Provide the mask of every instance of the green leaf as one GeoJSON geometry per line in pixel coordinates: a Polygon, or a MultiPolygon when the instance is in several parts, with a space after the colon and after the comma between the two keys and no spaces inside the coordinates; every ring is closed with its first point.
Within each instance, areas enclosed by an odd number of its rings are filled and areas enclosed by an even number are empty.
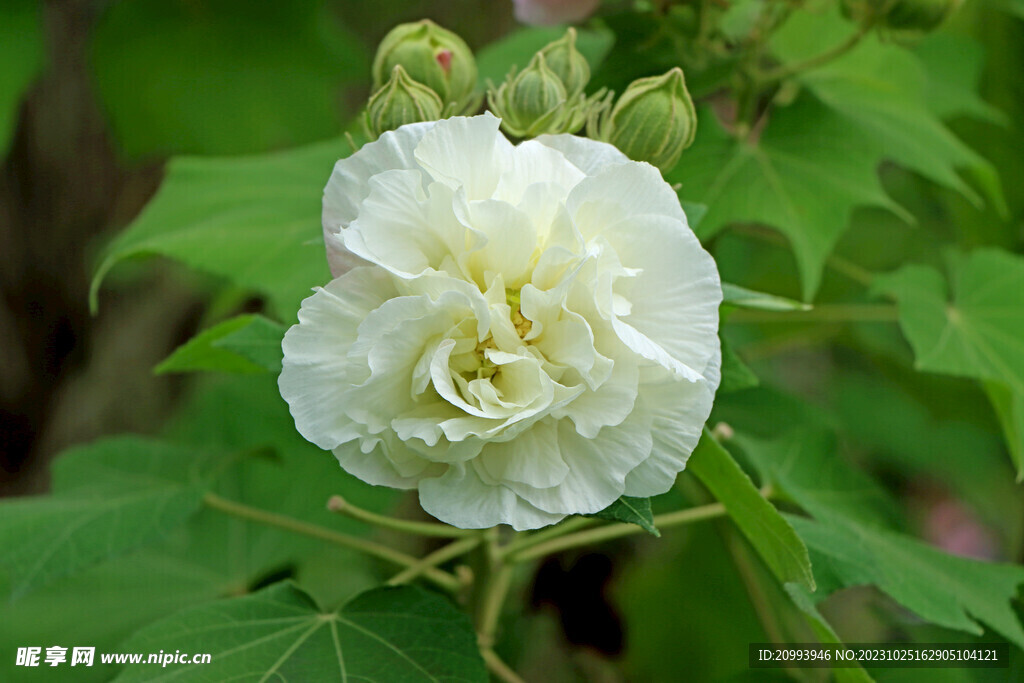
{"type": "Polygon", "coordinates": [[[130,156],[251,153],[279,147],[303,144],[335,135],[340,131],[339,87],[368,75],[368,62],[358,39],[338,25],[321,0],[301,0],[283,3],[252,3],[239,0],[207,0],[199,4],[182,0],[138,0],[126,3],[110,3],[96,28],[91,45],[91,62],[98,91],[120,146],[130,156]]]}
{"type": "MultiPolygon", "coordinates": [[[[533,55],[548,44],[562,37],[565,33],[565,27],[531,27],[523,28],[489,44],[478,52],[476,56],[479,73],[479,87],[486,88],[488,80],[495,84],[499,84],[514,65],[520,70],[526,67],[533,55]]],[[[576,47],[587,60],[592,70],[596,70],[611,49],[614,42],[614,34],[609,30],[604,28],[586,29],[577,27],[577,36],[576,47]]]]}
{"type": "MultiPolygon", "coordinates": [[[[950,291],[942,275],[931,267],[916,265],[906,266],[896,272],[879,277],[873,286],[873,291],[890,295],[898,300],[901,329],[913,348],[918,369],[974,378],[1003,384],[1013,396],[1009,398],[998,392],[996,408],[1008,437],[1011,454],[1019,452],[1019,439],[1014,428],[1014,405],[1024,397],[1024,258],[996,249],[978,249],[968,255],[954,254],[950,256],[950,291]]],[[[1015,456],[1019,476],[1024,475],[1020,460],[1015,456]]]]}
{"type": "Polygon", "coordinates": [[[118,437],[75,449],[60,457],[53,466],[53,496],[9,499],[0,503],[0,546],[5,549],[0,559],[11,579],[12,594],[17,597],[37,585],[80,570],[158,539],[181,524],[198,511],[203,495],[210,488],[214,468],[220,462],[197,449],[182,449],[135,437],[118,437]]]}
{"type": "MultiPolygon", "coordinates": [[[[117,652],[117,645],[134,631],[185,607],[239,594],[265,584],[267,577],[290,576],[322,605],[335,607],[355,594],[378,584],[397,570],[355,552],[264,525],[232,517],[211,509],[202,509],[185,524],[128,555],[123,555],[36,588],[13,603],[0,604],[0,643],[30,642],[87,643],[102,651],[117,652]],[[67,618],[79,614],[93,615],[87,620],[67,618]]],[[[369,486],[342,471],[333,457],[298,437],[286,407],[276,390],[275,377],[266,375],[211,375],[203,378],[199,392],[188,401],[175,419],[172,435],[192,453],[234,452],[273,448],[275,457],[245,457],[218,477],[214,489],[222,497],[356,535],[366,535],[371,527],[326,511],[325,501],[336,492],[366,509],[389,513],[397,497],[395,490],[369,486]]],[[[20,680],[25,668],[14,666],[14,657],[0,659],[0,680],[20,680]]],[[[111,680],[113,667],[96,666],[82,680],[111,680]]],[[[73,471],[58,482],[82,479],[73,471]]],[[[0,574],[0,595],[10,592],[0,574]]]]}
{"type": "Polygon", "coordinates": [[[1004,434],[1011,460],[1017,469],[1017,482],[1024,481],[1024,393],[1011,391],[1007,385],[996,381],[985,381],[983,385],[999,421],[1004,434]]]}
{"type": "Polygon", "coordinates": [[[732,284],[722,282],[723,305],[739,308],[772,311],[808,311],[813,307],[808,304],[778,296],[748,289],[732,284]]]}
{"type": "MultiPolygon", "coordinates": [[[[211,452],[235,452],[272,451],[274,457],[251,457],[241,461],[219,478],[214,492],[225,498],[351,534],[364,535],[370,530],[367,525],[327,511],[326,502],[337,493],[361,508],[389,514],[400,494],[391,488],[371,486],[345,472],[331,453],[321,450],[298,435],[286,403],[280,398],[275,375],[210,375],[167,428],[166,437],[191,448],[211,452]]],[[[230,517],[211,511],[215,519],[206,522],[214,527],[204,550],[191,552],[210,555],[212,562],[231,557],[231,568],[217,571],[235,577],[245,577],[322,553],[324,542],[230,517]]]]}
{"type": "MultiPolygon", "coordinates": [[[[487,683],[488,675],[477,649],[475,632],[466,617],[442,597],[409,586],[380,588],[361,594],[337,611],[321,611],[310,597],[289,583],[280,583],[252,595],[187,610],[139,631],[121,646],[124,651],[155,652],[159,650],[211,653],[211,663],[200,665],[170,665],[163,670],[166,678],[188,675],[189,680],[219,681],[232,680],[362,680],[382,683],[444,680],[487,683]]],[[[145,667],[126,667],[116,681],[153,680],[152,673],[145,667]]]]}
{"type": "Polygon", "coordinates": [[[947,627],[980,634],[975,618],[1017,643],[1024,642],[1024,634],[1009,603],[1024,578],[1024,567],[990,564],[949,555],[893,529],[893,506],[869,478],[848,466],[837,456],[834,436],[823,430],[798,429],[769,440],[756,440],[738,434],[735,438],[769,483],[810,513],[815,519],[785,516],[808,547],[818,588],[813,597],[816,601],[843,587],[872,584],[926,620],[947,627]]]}
{"type": "Polygon", "coordinates": [[[280,371],[282,358],[281,343],[284,331],[281,326],[260,315],[247,314],[232,318],[202,332],[181,346],[155,368],[156,373],[199,371],[203,370],[245,374],[280,371]]]}
{"type": "MultiPolygon", "coordinates": [[[[911,221],[909,214],[891,200],[880,186],[876,170],[884,160],[893,161],[978,201],[975,191],[958,175],[958,169],[968,170],[998,209],[1005,204],[994,167],[950,133],[931,109],[928,73],[910,51],[870,37],[847,55],[795,77],[806,89],[791,106],[775,105],[758,140],[739,140],[725,132],[710,110],[701,111],[697,139],[669,180],[682,182],[682,197],[707,203],[709,210],[697,233],[708,238],[731,223],[760,223],[777,229],[792,243],[806,300],[817,291],[824,263],[848,225],[853,208],[865,206],[883,207],[911,221]]],[[[799,62],[842,42],[855,28],[834,14],[795,13],[772,38],[772,51],[786,63],[799,62]]]]}
{"type": "Polygon", "coordinates": [[[735,442],[749,458],[767,484],[819,519],[847,518],[871,525],[895,526],[898,518],[896,506],[870,477],[852,467],[838,456],[835,434],[828,429],[798,427],[770,440],[754,439],[738,433],[734,438],[735,442]]]}
{"type": "Polygon", "coordinates": [[[0,10],[0,66],[0,119],[0,160],[5,156],[12,137],[22,97],[42,66],[44,49],[41,25],[41,5],[34,0],[6,0],[0,10]]]}
{"type": "Polygon", "coordinates": [[[654,523],[650,499],[625,496],[622,496],[607,508],[597,513],[588,516],[613,521],[636,524],[651,534],[657,537],[661,535],[654,523]]]}
{"type": "Polygon", "coordinates": [[[983,633],[979,621],[1020,647],[1024,647],[1024,632],[1011,604],[1024,577],[1024,567],[1006,564],[988,563],[950,555],[905,535],[877,528],[872,528],[834,517],[827,523],[796,517],[788,518],[810,549],[816,570],[826,572],[846,586],[874,584],[899,603],[932,623],[978,635],[983,633]]]}
{"type": "MultiPolygon", "coordinates": [[[[259,563],[260,547],[266,550],[274,532],[209,511],[202,512],[163,541],[39,588],[12,603],[0,600],[0,643],[84,643],[96,647],[98,652],[118,652],[117,645],[140,628],[185,608],[235,595],[252,589],[268,576],[289,573],[294,566],[296,582],[322,604],[339,605],[339,598],[348,598],[379,583],[380,578],[365,555],[328,547],[317,555],[284,562],[259,563]],[[239,556],[246,548],[257,562],[239,563],[239,556]],[[77,615],[89,615],[89,619],[73,618],[77,615]]],[[[114,666],[100,666],[98,659],[94,668],[77,667],[74,681],[109,681],[117,671],[114,666]]],[[[24,667],[17,667],[13,656],[0,658],[0,681],[31,681],[24,667]]],[[[0,579],[0,594],[9,591],[0,579]]]]}
{"type": "MultiPolygon", "coordinates": [[[[12,650],[15,643],[85,644],[96,647],[98,652],[115,652],[119,642],[141,627],[175,612],[186,606],[224,597],[230,589],[228,582],[204,567],[191,564],[187,560],[148,547],[137,552],[90,568],[34,590],[13,602],[0,601],[0,642],[11,645],[0,650],[13,656],[0,658],[0,679],[7,681],[44,681],[55,678],[42,672],[34,679],[23,666],[16,666],[12,650]]],[[[74,681],[86,683],[110,681],[114,672],[114,666],[101,666],[98,656],[93,667],[74,667],[74,681]]],[[[0,591],[8,592],[7,585],[0,585],[0,591]]]]}
{"type": "Polygon", "coordinates": [[[721,341],[722,356],[721,381],[718,391],[721,395],[759,386],[759,379],[737,354],[730,343],[722,336],[721,341]]]}
{"type": "Polygon", "coordinates": [[[876,171],[879,161],[874,142],[865,142],[839,115],[811,97],[800,97],[797,102],[774,113],[769,124],[757,142],[739,140],[727,132],[710,109],[701,109],[696,142],[686,153],[683,161],[669,174],[668,181],[682,183],[681,197],[708,205],[708,212],[695,231],[704,241],[732,223],[759,223],[778,229],[792,244],[803,285],[804,299],[810,299],[817,289],[825,261],[846,228],[855,206],[874,206],[902,211],[882,190],[876,171]]]}
{"type": "Polygon", "coordinates": [[[276,154],[235,158],[178,158],[170,161],[162,187],[137,219],[106,247],[92,281],[89,304],[96,310],[99,286],[110,269],[123,260],[140,256],[161,255],[173,258],[193,268],[223,277],[240,287],[263,294],[282,319],[293,319],[302,298],[308,296],[312,287],[329,281],[320,225],[322,192],[335,161],[351,151],[346,143],[336,140],[276,154]]]}
{"type": "MultiPolygon", "coordinates": [[[[809,592],[804,588],[796,584],[791,583],[784,586],[786,590],[796,607],[801,610],[819,641],[824,644],[838,644],[842,642],[831,626],[819,612],[809,592]]],[[[853,668],[837,667],[833,669],[833,675],[837,683],[871,683],[874,679],[858,664],[853,668]]]]}
{"type": "Polygon", "coordinates": [[[914,47],[914,53],[924,66],[928,75],[925,93],[929,109],[939,118],[948,119],[958,116],[964,116],[1005,126],[1008,122],[1004,113],[981,98],[977,93],[984,64],[985,50],[979,43],[968,37],[948,32],[936,32],[930,34],[914,47]]]}
{"type": "Polygon", "coordinates": [[[782,584],[793,582],[814,591],[815,585],[807,549],[790,525],[762,495],[728,452],[706,431],[687,464],[687,470],[694,474],[724,506],[739,528],[782,584]]]}
{"type": "Polygon", "coordinates": [[[879,276],[873,287],[874,292],[889,294],[899,301],[900,326],[914,350],[917,369],[1004,382],[1015,392],[1024,392],[1024,258],[996,249],[978,249],[968,255],[952,254],[950,261],[950,293],[942,276],[936,269],[913,264],[888,275],[879,276]]]}
{"type": "Polygon", "coordinates": [[[248,359],[266,371],[277,373],[281,370],[283,357],[282,340],[286,330],[283,326],[262,316],[257,315],[252,317],[250,323],[230,333],[212,344],[216,347],[232,351],[248,359]]]}
{"type": "MultiPolygon", "coordinates": [[[[973,201],[978,201],[977,193],[956,173],[958,168],[972,169],[983,174],[995,175],[991,165],[952,134],[932,112],[929,106],[928,74],[913,53],[892,43],[885,43],[870,35],[850,52],[824,65],[801,72],[796,78],[841,118],[854,136],[861,137],[879,159],[887,159],[919,173],[935,182],[958,191],[973,201]]],[[[855,26],[841,19],[837,10],[827,14],[795,13],[771,39],[772,50],[785,62],[795,62],[812,57],[839,43],[856,30],[855,26]]],[[[1001,190],[997,184],[986,188],[996,204],[1003,204],[1001,190]]]]}

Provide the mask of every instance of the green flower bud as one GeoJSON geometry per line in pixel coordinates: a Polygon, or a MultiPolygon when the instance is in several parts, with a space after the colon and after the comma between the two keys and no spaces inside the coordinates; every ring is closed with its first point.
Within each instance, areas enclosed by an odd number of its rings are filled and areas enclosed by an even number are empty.
{"type": "Polygon", "coordinates": [[[558,76],[562,82],[569,97],[575,96],[583,91],[590,77],[590,68],[588,62],[576,48],[576,30],[570,27],[562,38],[549,44],[539,52],[544,58],[548,68],[558,76]]]}
{"type": "Polygon", "coordinates": [[[633,160],[646,161],[666,172],[676,165],[683,150],[691,145],[695,136],[697,120],[694,105],[686,87],[683,71],[677,67],[663,75],[639,79],[630,84],[611,110],[595,123],[597,138],[613,144],[633,160]]]}
{"type": "Polygon", "coordinates": [[[913,31],[928,32],[937,28],[962,4],[962,0],[897,0],[888,6],[888,10],[882,18],[882,24],[887,27],[899,31],[913,31]]]}
{"type": "Polygon", "coordinates": [[[412,79],[427,86],[439,95],[444,104],[454,104],[461,108],[473,99],[473,93],[477,79],[477,68],[472,52],[460,37],[425,18],[420,22],[401,24],[390,31],[380,43],[372,67],[374,88],[379,90],[396,65],[401,65],[412,79]]]}
{"type": "Polygon", "coordinates": [[[366,113],[366,124],[371,137],[377,138],[384,132],[395,129],[406,124],[440,119],[443,107],[441,99],[433,90],[411,78],[401,65],[395,65],[390,80],[371,97],[368,103],[366,113]]]}
{"type": "Polygon", "coordinates": [[[537,53],[526,69],[517,74],[511,74],[496,92],[489,92],[488,99],[491,110],[502,119],[502,125],[510,134],[520,137],[528,137],[556,131],[564,115],[567,98],[566,89],[561,80],[547,65],[543,54],[537,53]]]}

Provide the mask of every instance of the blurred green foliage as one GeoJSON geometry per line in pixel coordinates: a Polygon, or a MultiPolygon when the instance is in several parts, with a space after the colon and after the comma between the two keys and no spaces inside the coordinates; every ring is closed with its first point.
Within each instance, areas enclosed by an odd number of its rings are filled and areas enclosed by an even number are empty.
{"type": "Polygon", "coordinates": [[[323,0],[299,0],[283,3],[255,3],[232,0],[209,0],[204,2],[143,0],[110,4],[92,38],[92,66],[101,99],[123,152],[134,157],[189,153],[218,154],[253,152],[311,142],[336,135],[342,121],[340,86],[364,79],[369,62],[355,37],[332,17],[323,0]]]}

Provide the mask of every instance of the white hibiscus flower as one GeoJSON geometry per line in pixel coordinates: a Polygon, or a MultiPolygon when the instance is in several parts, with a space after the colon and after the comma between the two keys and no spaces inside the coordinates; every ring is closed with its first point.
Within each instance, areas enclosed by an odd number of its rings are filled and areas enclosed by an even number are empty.
{"type": "Polygon", "coordinates": [[[485,528],[501,523],[525,530],[555,523],[568,515],[599,512],[622,495],[649,496],[667,492],[698,440],[720,378],[718,310],[722,295],[717,268],[688,226],[677,197],[654,167],[629,160],[611,145],[566,135],[545,137],[513,146],[499,131],[499,119],[486,115],[403,126],[337,163],[325,191],[323,217],[328,256],[336,279],[306,299],[284,342],[284,365],[279,384],[301,435],[322,448],[332,450],[345,470],[372,484],[418,489],[422,508],[442,521],[464,528],[485,528]]]}

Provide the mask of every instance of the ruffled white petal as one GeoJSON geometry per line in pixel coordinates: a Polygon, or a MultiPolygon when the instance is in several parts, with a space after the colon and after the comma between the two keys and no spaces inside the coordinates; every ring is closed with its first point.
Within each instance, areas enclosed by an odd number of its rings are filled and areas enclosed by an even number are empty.
{"type": "Polygon", "coordinates": [[[356,343],[358,326],[369,314],[396,293],[387,276],[376,268],[358,268],[333,281],[303,301],[298,315],[299,323],[288,330],[282,344],[284,355],[283,368],[278,381],[280,392],[287,402],[300,434],[321,448],[329,450],[353,438],[361,431],[343,411],[352,382],[358,379],[360,370],[348,360],[348,349],[356,343]],[[325,344],[324,339],[331,339],[333,343],[325,344]]]}
{"type": "Polygon", "coordinates": [[[501,524],[507,524],[519,531],[538,528],[556,523],[567,515],[547,513],[529,504],[504,485],[486,485],[478,473],[474,463],[451,465],[442,477],[424,479],[419,485],[420,502],[426,512],[445,522],[461,528],[486,528],[501,524]]]}
{"type": "Polygon", "coordinates": [[[634,360],[624,358],[612,363],[610,376],[593,391],[584,392],[580,397],[560,410],[556,416],[571,419],[578,433],[585,438],[598,438],[601,428],[618,426],[633,412],[639,389],[639,368],[634,360]]]}
{"type": "Polygon", "coordinates": [[[576,185],[585,178],[585,174],[572,163],[566,163],[566,156],[554,147],[535,141],[526,141],[513,149],[510,155],[510,165],[501,175],[493,196],[496,199],[516,203],[520,201],[529,187],[537,183],[550,184],[560,188],[562,198],[576,185]]]}
{"type": "Polygon", "coordinates": [[[513,481],[540,488],[558,486],[570,472],[560,453],[556,422],[550,420],[542,420],[513,440],[488,444],[479,457],[481,470],[494,482],[513,481]]]}
{"type": "Polygon", "coordinates": [[[615,283],[614,291],[630,304],[630,312],[619,319],[664,349],[672,358],[702,374],[706,364],[721,351],[717,333],[719,322],[718,308],[722,300],[720,277],[712,257],[704,250],[691,230],[674,219],[661,216],[641,215],[622,221],[608,231],[608,238],[625,266],[638,268],[637,277],[620,279],[615,283]],[[672,301],[671,308],[664,305],[665,301],[672,301]]]}
{"type": "Polygon", "coordinates": [[[370,484],[402,489],[415,488],[423,477],[439,476],[445,466],[428,462],[408,452],[400,463],[396,463],[385,454],[386,447],[379,441],[369,452],[364,452],[358,442],[350,442],[332,450],[339,463],[347,472],[370,484]]]}
{"type": "Polygon", "coordinates": [[[513,147],[499,131],[500,120],[489,114],[469,118],[461,117],[450,118],[428,130],[414,150],[415,161],[436,180],[455,188],[464,188],[467,198],[471,200],[491,198],[504,169],[508,167],[513,147]]]}
{"type": "Polygon", "coordinates": [[[532,258],[537,247],[537,235],[529,216],[507,202],[495,200],[480,200],[470,203],[468,220],[473,227],[483,235],[485,240],[479,248],[466,251],[456,259],[466,277],[485,289],[496,274],[501,275],[506,287],[518,288],[528,280],[532,258]]]}
{"type": "Polygon", "coordinates": [[[614,164],[603,167],[598,173],[583,180],[574,188],[567,199],[567,207],[577,226],[588,241],[632,216],[647,214],[660,215],[675,219],[687,226],[686,219],[675,191],[662,179],[659,170],[647,164],[634,162],[627,164],[614,164]]]}
{"type": "Polygon", "coordinates": [[[448,249],[433,231],[429,218],[428,200],[422,184],[422,173],[414,170],[394,170],[382,172],[369,180],[370,192],[363,201],[360,215],[340,234],[345,248],[367,261],[379,265],[400,276],[411,277],[441,262],[448,249]]]}
{"type": "Polygon", "coordinates": [[[580,435],[570,423],[564,420],[558,422],[558,442],[562,457],[569,469],[569,473],[559,485],[546,488],[537,488],[515,482],[507,482],[508,486],[526,501],[541,510],[554,514],[588,514],[597,512],[609,506],[625,492],[625,477],[651,454],[652,440],[648,418],[637,414],[619,426],[603,429],[598,438],[588,439],[580,435]]]}
{"type": "Polygon", "coordinates": [[[608,165],[630,163],[628,157],[611,144],[573,135],[564,134],[560,135],[543,135],[535,139],[535,142],[555,149],[562,153],[566,159],[587,176],[595,175],[608,165]]]}
{"type": "Polygon", "coordinates": [[[651,455],[626,476],[624,495],[643,497],[659,495],[668,491],[672,486],[679,472],[683,470],[689,457],[700,438],[703,426],[710,414],[718,378],[716,374],[711,381],[693,383],[683,382],[667,382],[646,386],[641,399],[642,409],[651,413],[653,439],[651,455]]]}
{"type": "Polygon", "coordinates": [[[337,162],[325,188],[323,200],[323,228],[332,274],[337,276],[353,266],[354,260],[344,249],[337,237],[343,227],[347,227],[358,215],[361,203],[370,193],[369,180],[377,174],[393,169],[419,169],[413,155],[417,145],[427,131],[436,126],[436,121],[409,125],[382,134],[378,140],[365,145],[356,153],[337,162]]]}

